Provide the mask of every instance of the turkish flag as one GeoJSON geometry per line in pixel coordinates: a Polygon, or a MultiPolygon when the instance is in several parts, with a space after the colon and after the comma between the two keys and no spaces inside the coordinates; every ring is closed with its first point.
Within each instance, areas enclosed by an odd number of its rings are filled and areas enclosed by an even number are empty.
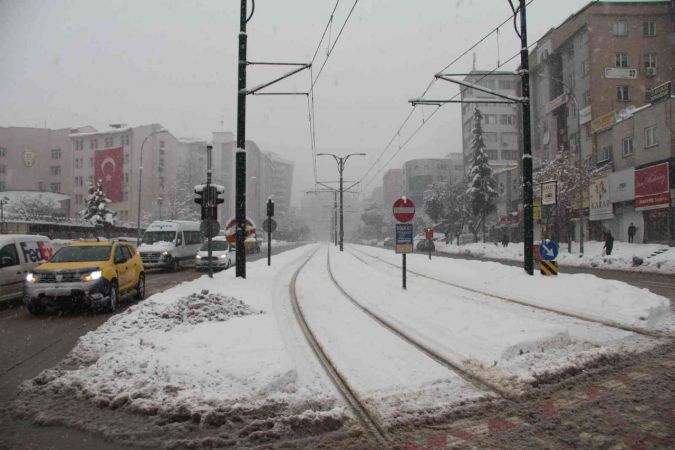
{"type": "Polygon", "coordinates": [[[95,152],[95,181],[102,180],[106,196],[113,202],[119,202],[123,200],[122,190],[123,168],[123,147],[109,149],[99,150],[95,152]]]}

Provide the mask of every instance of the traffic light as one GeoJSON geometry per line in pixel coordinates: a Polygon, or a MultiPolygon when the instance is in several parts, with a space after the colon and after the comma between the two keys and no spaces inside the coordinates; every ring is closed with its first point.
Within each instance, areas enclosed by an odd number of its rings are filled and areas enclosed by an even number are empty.
{"type": "Polygon", "coordinates": [[[224,194],[225,190],[224,186],[218,185],[199,185],[195,187],[195,192],[197,195],[194,202],[201,205],[201,219],[204,220],[208,218],[215,220],[218,220],[217,207],[218,204],[224,203],[224,198],[220,196],[224,194]]]}
{"type": "Polygon", "coordinates": [[[267,205],[267,216],[270,217],[274,216],[274,203],[271,198],[268,198],[267,205]]]}

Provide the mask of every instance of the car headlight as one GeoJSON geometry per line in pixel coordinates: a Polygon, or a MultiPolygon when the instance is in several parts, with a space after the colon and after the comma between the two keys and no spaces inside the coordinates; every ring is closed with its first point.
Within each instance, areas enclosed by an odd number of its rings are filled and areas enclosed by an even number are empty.
{"type": "Polygon", "coordinates": [[[85,281],[92,281],[100,279],[102,275],[102,271],[98,270],[87,274],[82,275],[82,280],[85,281]]]}
{"type": "Polygon", "coordinates": [[[164,258],[168,258],[172,256],[171,255],[170,252],[166,251],[165,251],[160,255],[164,258]]]}
{"type": "Polygon", "coordinates": [[[198,254],[196,255],[196,259],[202,259],[202,256],[198,254]]]}
{"type": "Polygon", "coordinates": [[[219,259],[226,259],[227,257],[227,255],[225,254],[221,255],[220,254],[219,259]]]}
{"type": "Polygon", "coordinates": [[[30,283],[33,283],[37,281],[37,277],[31,272],[29,272],[26,276],[26,281],[30,283]]]}

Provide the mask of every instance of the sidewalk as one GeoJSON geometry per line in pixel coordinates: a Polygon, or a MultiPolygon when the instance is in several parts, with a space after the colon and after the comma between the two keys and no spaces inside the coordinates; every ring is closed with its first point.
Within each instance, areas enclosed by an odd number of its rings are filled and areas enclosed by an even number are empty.
{"type": "MultiPolygon", "coordinates": [[[[567,243],[560,243],[560,252],[557,260],[560,266],[580,267],[666,274],[675,274],[675,248],[659,244],[632,244],[615,241],[612,256],[603,256],[603,242],[595,241],[586,241],[584,245],[584,255],[579,255],[579,246],[577,242],[572,242],[572,253],[567,253],[567,243]]],[[[454,255],[460,255],[497,260],[518,261],[523,261],[523,243],[512,243],[505,247],[491,243],[475,243],[463,244],[458,246],[452,243],[446,244],[442,241],[436,241],[436,252],[454,255]]]]}

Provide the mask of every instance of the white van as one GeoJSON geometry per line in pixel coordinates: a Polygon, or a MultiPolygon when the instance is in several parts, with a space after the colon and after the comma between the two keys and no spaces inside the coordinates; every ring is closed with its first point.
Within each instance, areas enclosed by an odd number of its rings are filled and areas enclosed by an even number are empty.
{"type": "Polygon", "coordinates": [[[166,220],[168,221],[155,221],[146,229],[138,250],[140,254],[145,268],[167,268],[175,271],[179,270],[181,265],[194,265],[195,256],[199,250],[203,240],[201,235],[199,222],[166,220]]]}
{"type": "Polygon", "coordinates": [[[25,278],[28,272],[32,271],[36,266],[47,261],[52,255],[54,251],[49,238],[39,235],[0,235],[0,301],[11,300],[22,297],[25,278]]]}

